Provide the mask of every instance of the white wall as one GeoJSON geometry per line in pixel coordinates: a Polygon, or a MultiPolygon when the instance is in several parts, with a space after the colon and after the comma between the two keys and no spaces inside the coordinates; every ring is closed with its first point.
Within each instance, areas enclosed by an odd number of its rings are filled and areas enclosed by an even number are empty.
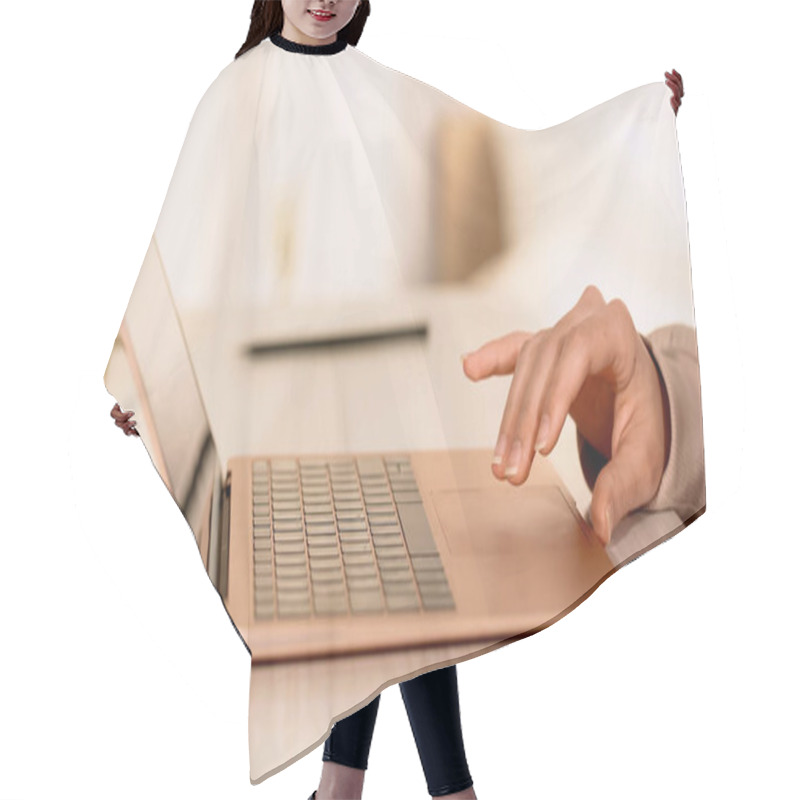
{"type": "MultiPolygon", "coordinates": [[[[459,668],[468,757],[481,798],[789,797],[799,788],[790,758],[798,710],[794,568],[798,554],[792,476],[799,437],[792,419],[796,252],[789,239],[797,221],[797,136],[788,52],[793,43],[787,3],[688,2],[511,2],[377,1],[361,49],[382,62],[427,81],[502,121],[529,128],[551,125],[677,67],[688,92],[678,120],[689,220],[706,430],[708,513],[687,531],[616,575],[577,611],[542,634],[459,668]]],[[[0,798],[81,797],[305,798],[317,783],[320,756],[314,754],[254,790],[249,786],[247,755],[248,658],[202,571],[191,535],[157,479],[142,446],[113,429],[102,374],[195,104],[245,37],[250,1],[41,2],[4,4],[0,21],[3,288],[0,297],[4,519],[0,543],[0,798]]],[[[365,797],[422,798],[426,792],[397,691],[384,694],[365,797]]]]}

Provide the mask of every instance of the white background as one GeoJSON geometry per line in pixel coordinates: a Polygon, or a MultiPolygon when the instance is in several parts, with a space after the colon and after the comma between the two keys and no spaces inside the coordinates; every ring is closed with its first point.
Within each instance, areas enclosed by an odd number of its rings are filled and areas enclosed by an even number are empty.
{"type": "MultiPolygon", "coordinates": [[[[687,198],[706,428],[708,513],[689,529],[615,576],[573,614],[536,637],[459,667],[464,733],[480,798],[777,798],[797,796],[797,568],[796,298],[798,186],[791,4],[629,0],[488,3],[477,0],[376,0],[361,48],[381,62],[411,74],[506,122],[531,129],[552,125],[677,67],[685,77],[687,93],[678,124],[687,198]]],[[[246,34],[251,0],[109,2],[5,2],[0,13],[2,208],[2,533],[0,537],[0,798],[307,798],[319,778],[318,752],[255,789],[248,783],[248,657],[201,568],[192,537],[154,472],[142,445],[113,428],[102,375],[194,108],[206,87],[231,59],[246,34]]],[[[422,774],[396,687],[384,693],[364,797],[426,797],[422,774]]]]}

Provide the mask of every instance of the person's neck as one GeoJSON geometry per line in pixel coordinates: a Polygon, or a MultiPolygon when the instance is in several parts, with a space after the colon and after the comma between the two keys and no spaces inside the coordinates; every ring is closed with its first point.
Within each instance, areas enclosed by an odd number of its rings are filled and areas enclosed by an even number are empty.
{"type": "Polygon", "coordinates": [[[337,41],[337,34],[323,39],[318,39],[307,35],[301,31],[285,17],[283,27],[281,34],[284,38],[297,44],[309,46],[316,46],[332,44],[337,41]]]}

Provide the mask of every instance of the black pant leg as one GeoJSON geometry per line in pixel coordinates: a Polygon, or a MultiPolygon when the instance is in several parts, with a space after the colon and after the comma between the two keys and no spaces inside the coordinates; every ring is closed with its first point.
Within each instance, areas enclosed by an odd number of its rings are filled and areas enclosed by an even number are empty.
{"type": "Polygon", "coordinates": [[[456,668],[453,666],[427,673],[399,685],[401,691],[425,776],[430,795],[435,797],[461,791],[473,785],[466,758],[461,727],[456,668]]]}
{"type": "Polygon", "coordinates": [[[366,770],[380,699],[380,694],[368,705],[346,718],[334,724],[330,735],[324,746],[323,761],[329,761],[357,769],[366,770]]]}

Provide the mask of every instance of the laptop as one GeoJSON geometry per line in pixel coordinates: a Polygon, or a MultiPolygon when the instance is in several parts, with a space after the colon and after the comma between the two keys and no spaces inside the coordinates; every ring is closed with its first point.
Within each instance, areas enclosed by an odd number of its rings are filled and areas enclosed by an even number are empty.
{"type": "MultiPolygon", "coordinates": [[[[579,604],[613,569],[605,550],[592,536],[562,480],[546,458],[537,457],[526,485],[516,488],[491,476],[491,450],[450,450],[297,454],[283,452],[232,456],[222,465],[182,328],[155,249],[152,245],[128,308],[106,376],[106,385],[121,403],[120,360],[124,360],[135,389],[123,406],[134,409],[140,433],[158,470],[194,532],[205,566],[254,662],[291,660],[473,641],[501,641],[529,634],[548,626],[579,604]]],[[[382,347],[379,335],[367,346],[382,347]]]]}

